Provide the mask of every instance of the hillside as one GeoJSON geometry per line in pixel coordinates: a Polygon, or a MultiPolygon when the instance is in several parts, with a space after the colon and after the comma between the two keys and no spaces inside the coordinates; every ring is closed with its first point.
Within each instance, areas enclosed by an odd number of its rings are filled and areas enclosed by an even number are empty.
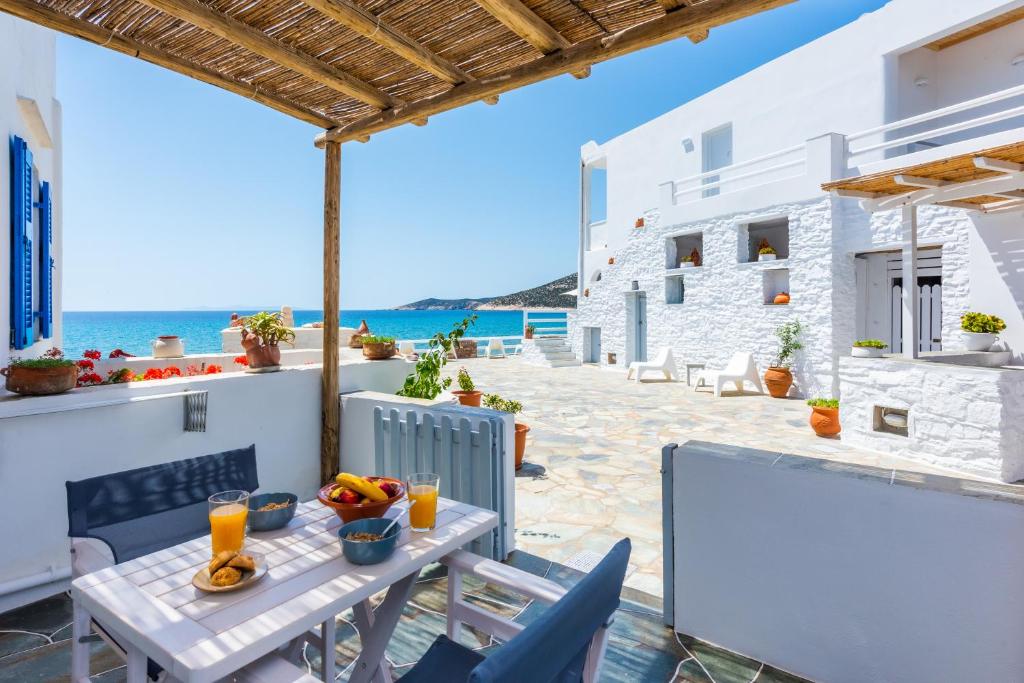
{"type": "Polygon", "coordinates": [[[540,286],[497,297],[490,297],[458,299],[443,299],[429,298],[396,307],[396,310],[486,310],[532,308],[574,308],[576,304],[575,297],[560,294],[565,291],[576,289],[578,276],[574,273],[540,286]]]}

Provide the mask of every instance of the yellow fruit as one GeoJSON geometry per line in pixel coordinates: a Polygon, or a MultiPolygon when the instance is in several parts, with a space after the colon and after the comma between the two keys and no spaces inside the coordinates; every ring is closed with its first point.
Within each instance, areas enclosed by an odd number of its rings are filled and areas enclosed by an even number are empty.
{"type": "Polygon", "coordinates": [[[329,499],[336,500],[344,489],[339,486],[339,487],[332,489],[329,494],[329,499]]]}
{"type": "Polygon", "coordinates": [[[388,499],[388,495],[377,486],[363,478],[358,476],[343,472],[336,476],[336,482],[342,486],[353,490],[367,498],[371,501],[383,501],[388,499]]]}

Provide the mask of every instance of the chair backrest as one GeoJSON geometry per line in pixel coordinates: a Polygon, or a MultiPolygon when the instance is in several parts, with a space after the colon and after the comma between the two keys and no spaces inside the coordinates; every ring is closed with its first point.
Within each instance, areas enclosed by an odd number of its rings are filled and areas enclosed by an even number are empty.
{"type": "Polygon", "coordinates": [[[410,355],[415,352],[415,344],[411,341],[401,341],[399,344],[399,352],[403,355],[410,355]]]}
{"type": "Polygon", "coordinates": [[[499,339],[491,338],[489,341],[489,349],[497,351],[504,351],[504,345],[503,340],[499,339]]]}
{"type": "Polygon", "coordinates": [[[70,537],[99,539],[109,545],[117,564],[209,533],[208,498],[215,493],[230,490],[256,491],[258,484],[254,444],[246,448],[115,473],[66,483],[70,537]]]}
{"type": "Polygon", "coordinates": [[[753,357],[751,353],[745,352],[735,352],[722,374],[735,375],[742,375],[747,374],[753,364],[753,357]]]}
{"type": "Polygon", "coordinates": [[[469,677],[469,683],[519,683],[527,681],[577,683],[581,681],[591,639],[600,628],[607,623],[617,608],[631,548],[629,539],[623,539],[614,546],[597,567],[521,632],[474,668],[469,677]]]}
{"type": "Polygon", "coordinates": [[[662,366],[667,365],[671,362],[672,357],[672,353],[671,348],[667,347],[663,347],[658,353],[654,360],[654,363],[662,366]]]}

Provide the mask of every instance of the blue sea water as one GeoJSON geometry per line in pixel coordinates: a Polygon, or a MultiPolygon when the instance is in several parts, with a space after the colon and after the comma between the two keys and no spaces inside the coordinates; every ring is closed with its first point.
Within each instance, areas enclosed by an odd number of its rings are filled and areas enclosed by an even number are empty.
{"type": "MultiPolygon", "coordinates": [[[[105,356],[116,347],[135,355],[151,355],[151,341],[159,335],[174,334],[185,339],[187,353],[221,352],[220,331],[227,327],[232,312],[246,315],[256,311],[205,311],[69,312],[63,312],[63,349],[67,357],[78,358],[85,349],[100,349],[105,356]]],[[[423,339],[451,329],[454,324],[474,313],[479,317],[466,335],[473,337],[505,336],[516,337],[522,334],[522,313],[518,311],[430,311],[353,310],[341,312],[341,326],[356,328],[364,318],[373,333],[404,339],[423,339]]],[[[322,320],[321,310],[295,310],[296,325],[322,320]]]]}

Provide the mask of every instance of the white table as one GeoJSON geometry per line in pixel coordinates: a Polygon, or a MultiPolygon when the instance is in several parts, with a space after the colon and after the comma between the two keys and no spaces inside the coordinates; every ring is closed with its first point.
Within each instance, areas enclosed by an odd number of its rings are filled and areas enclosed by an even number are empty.
{"type": "MultiPolygon", "coordinates": [[[[384,563],[370,566],[352,565],[342,555],[336,532],[341,523],[333,511],[314,501],[301,504],[289,526],[278,531],[250,534],[247,549],[266,555],[269,573],[247,589],[210,595],[192,587],[191,579],[210,559],[210,541],[208,536],[80,577],[72,583],[74,643],[87,634],[92,617],[126,648],[128,657],[127,683],[145,680],[147,657],[159,664],[175,679],[187,683],[210,683],[243,667],[320,625],[325,680],[334,681],[334,617],[352,606],[363,649],[351,675],[350,681],[391,681],[383,653],[422,568],[497,526],[497,516],[494,512],[440,498],[436,528],[428,533],[411,533],[406,516],[395,553],[384,563]],[[376,611],[369,609],[369,597],[388,588],[388,594],[376,611]]],[[[88,646],[72,648],[72,681],[78,682],[88,675],[88,646]]]]}

